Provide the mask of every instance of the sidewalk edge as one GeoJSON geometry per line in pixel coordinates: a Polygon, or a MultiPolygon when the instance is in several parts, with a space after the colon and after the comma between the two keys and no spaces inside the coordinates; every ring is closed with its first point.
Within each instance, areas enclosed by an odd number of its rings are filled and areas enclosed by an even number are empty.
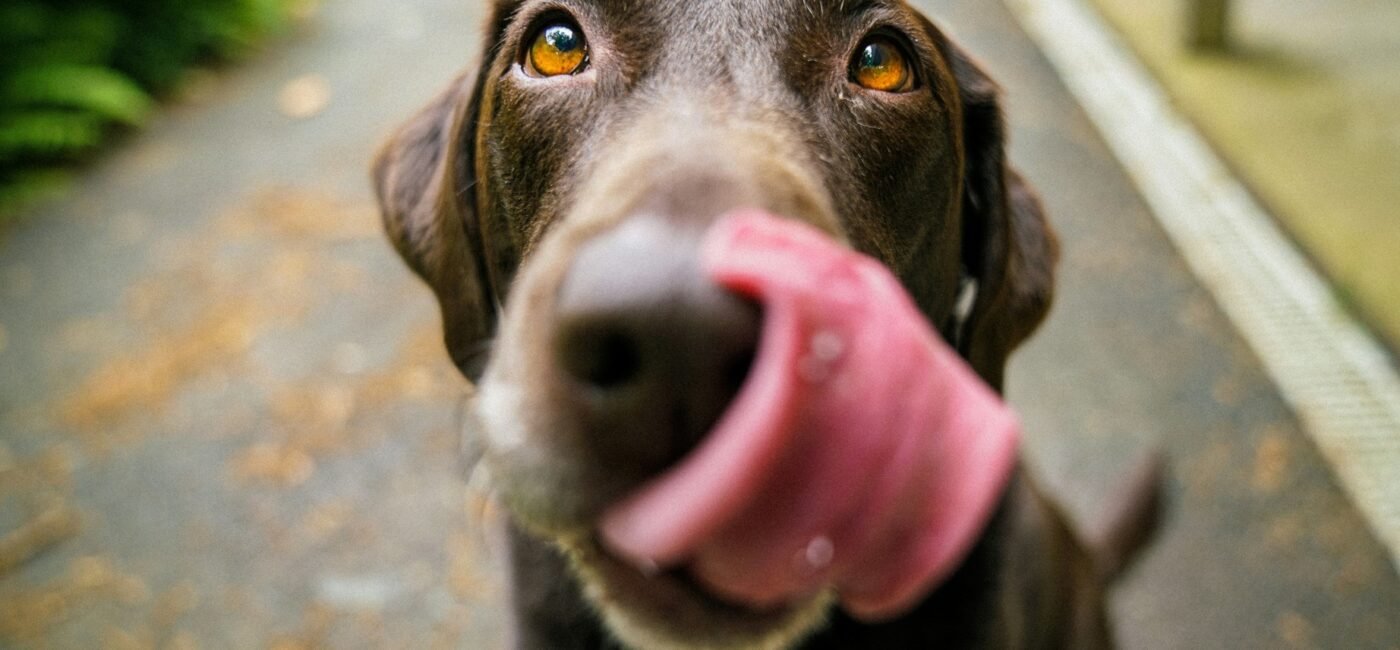
{"type": "Polygon", "coordinates": [[[1400,570],[1400,379],[1384,348],[1344,310],[1325,282],[1187,120],[1178,113],[1146,68],[1084,0],[1005,0],[1009,7],[1057,70],[1141,192],[1152,211],[1190,267],[1260,359],[1267,372],[1337,474],[1343,486],[1400,570]]]}

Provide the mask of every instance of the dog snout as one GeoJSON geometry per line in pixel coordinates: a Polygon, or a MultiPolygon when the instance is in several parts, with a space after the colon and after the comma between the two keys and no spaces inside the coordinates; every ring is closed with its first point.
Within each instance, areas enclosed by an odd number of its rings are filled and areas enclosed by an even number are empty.
{"type": "Polygon", "coordinates": [[[633,218],[582,245],[560,288],[556,305],[555,361],[572,397],[575,421],[582,425],[585,444],[608,469],[642,478],[660,472],[692,449],[717,422],[742,385],[754,356],[761,327],[758,307],[706,280],[699,265],[700,229],[657,218],[633,218]]]}

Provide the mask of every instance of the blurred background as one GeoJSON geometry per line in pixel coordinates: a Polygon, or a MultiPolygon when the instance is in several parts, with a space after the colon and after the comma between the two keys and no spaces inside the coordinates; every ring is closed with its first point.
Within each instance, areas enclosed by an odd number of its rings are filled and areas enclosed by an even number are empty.
{"type": "Polygon", "coordinates": [[[296,17],[309,15],[312,4],[287,0],[219,0],[192,2],[161,0],[108,1],[14,0],[0,7],[0,47],[6,54],[0,62],[0,200],[0,217],[12,217],[72,179],[71,164],[88,158],[125,128],[140,127],[150,119],[157,98],[196,91],[209,65],[247,58],[269,37],[283,32],[296,17]]]}
{"type": "MultiPolygon", "coordinates": [[[[472,391],[446,360],[434,302],[383,240],[368,181],[368,162],[380,140],[476,58],[485,0],[5,0],[0,6],[0,648],[490,648],[502,645],[500,559],[481,523],[499,515],[464,479],[459,452],[460,411],[472,391]]],[[[1016,17],[1039,6],[1035,0],[927,0],[913,2],[982,60],[1005,89],[1014,160],[1042,193],[1066,247],[1055,311],[1042,333],[1014,360],[1009,397],[1026,420],[1028,464],[1082,522],[1111,500],[1121,473],[1147,449],[1165,449],[1171,460],[1167,515],[1157,541],[1113,593],[1114,623],[1128,648],[1400,648],[1400,589],[1391,549],[1381,543],[1251,349],[1175,249],[1130,179],[1016,17]]],[[[1243,183],[1327,279],[1333,292],[1379,341],[1392,373],[1400,329],[1400,3],[1362,0],[1074,0],[1105,19],[1243,183]]],[[[1399,442],[1376,447],[1378,462],[1400,462],[1399,442]]]]}

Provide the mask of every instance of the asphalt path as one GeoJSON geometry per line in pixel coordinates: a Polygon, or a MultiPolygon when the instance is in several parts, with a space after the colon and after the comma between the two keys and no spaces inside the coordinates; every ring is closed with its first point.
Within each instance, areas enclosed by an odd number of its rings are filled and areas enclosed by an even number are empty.
{"type": "MultiPolygon", "coordinates": [[[[475,53],[482,4],[455,0],[343,0],[328,4],[295,37],[245,66],[204,78],[152,126],[87,171],[71,196],[0,234],[0,534],[28,533],[33,539],[0,552],[0,647],[494,647],[500,643],[500,588],[493,554],[477,524],[492,508],[462,484],[457,449],[458,412],[469,390],[445,363],[432,296],[407,273],[380,235],[367,181],[367,163],[380,137],[443,86],[475,53]]],[[[1247,349],[1186,269],[1083,115],[1003,7],[985,0],[917,2],[983,60],[1005,88],[1015,161],[1042,193],[1066,247],[1057,305],[1048,325],[1012,364],[1009,395],[1027,423],[1027,460],[1080,521],[1090,521],[1114,493],[1119,476],[1139,453],[1159,447],[1171,458],[1166,517],[1159,537],[1113,593],[1115,623],[1126,648],[1400,647],[1400,579],[1247,349]]]]}

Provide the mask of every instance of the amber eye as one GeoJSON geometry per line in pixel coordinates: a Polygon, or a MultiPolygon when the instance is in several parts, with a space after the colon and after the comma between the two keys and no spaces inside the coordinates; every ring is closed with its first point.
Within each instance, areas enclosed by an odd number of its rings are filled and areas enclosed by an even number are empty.
{"type": "Polygon", "coordinates": [[[852,63],[851,80],[867,89],[886,92],[904,92],[913,88],[914,77],[908,60],[900,47],[887,38],[877,37],[865,41],[858,49],[852,63]]]}
{"type": "Polygon", "coordinates": [[[587,62],[588,49],[581,30],[573,24],[559,22],[548,24],[539,31],[533,41],[526,58],[526,70],[536,76],[547,77],[574,74],[582,70],[587,62]]]}

